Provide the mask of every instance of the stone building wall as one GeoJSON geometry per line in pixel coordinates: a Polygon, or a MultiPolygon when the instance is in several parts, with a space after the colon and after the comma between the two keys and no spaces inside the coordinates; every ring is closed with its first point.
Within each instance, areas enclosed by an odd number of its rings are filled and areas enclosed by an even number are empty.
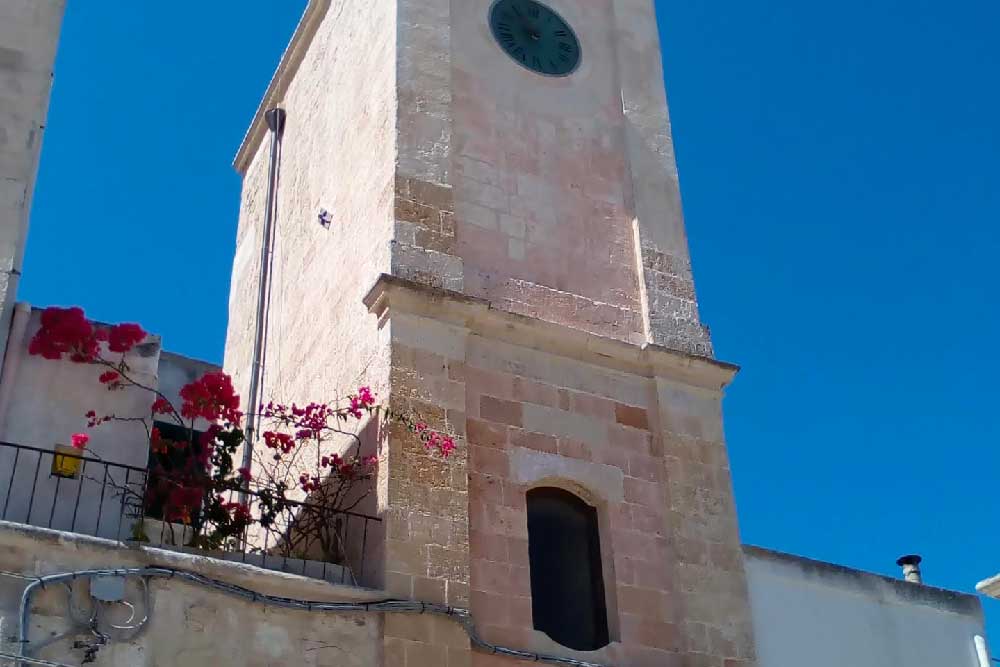
{"type": "MultiPolygon", "coordinates": [[[[390,351],[386,336],[369,318],[362,299],[379,274],[390,271],[395,179],[395,9],[393,0],[366,2],[321,0],[311,3],[235,163],[244,178],[230,295],[224,367],[241,396],[248,400],[257,308],[262,230],[265,217],[270,141],[263,127],[262,111],[279,104],[288,113],[280,156],[281,164],[274,228],[266,334],[266,372],[262,378],[261,401],[286,403],[335,402],[366,384],[383,399],[387,394],[390,351]],[[318,216],[324,208],[332,218],[328,229],[321,225],[318,216]]],[[[379,435],[374,424],[361,424],[358,431],[373,452],[379,435]]],[[[358,511],[374,514],[379,498],[372,496],[371,503],[357,507],[358,511]]]]}
{"type": "MultiPolygon", "coordinates": [[[[368,318],[361,300],[379,274],[389,271],[394,202],[395,82],[395,3],[391,0],[360,1],[315,1],[299,29],[310,31],[312,38],[303,43],[294,42],[285,57],[298,63],[293,73],[277,75],[262,109],[279,103],[288,112],[283,144],[274,237],[267,345],[267,370],[262,393],[264,401],[303,402],[332,400],[356,389],[360,383],[385,386],[388,352],[368,318]],[[331,213],[333,223],[326,230],[317,219],[322,208],[331,213]]],[[[236,161],[244,179],[230,297],[225,366],[241,396],[246,396],[253,350],[262,229],[264,221],[270,144],[259,119],[236,161]]]]}
{"type": "Polygon", "coordinates": [[[49,103],[55,56],[66,0],[5,0],[0,6],[0,358],[5,350],[23,260],[28,228],[28,223],[49,103]]]}
{"type": "MultiPolygon", "coordinates": [[[[431,416],[431,426],[458,434],[463,454],[449,463],[433,460],[403,433],[389,436],[388,587],[397,594],[462,605],[466,598],[485,640],[523,650],[625,667],[748,667],[754,664],[753,637],[721,417],[721,389],[731,378],[735,368],[662,350],[641,351],[628,344],[494,309],[484,300],[450,295],[386,276],[367,299],[385,329],[392,329],[393,361],[392,402],[416,407],[431,416]],[[532,627],[525,495],[534,486],[557,486],[570,490],[598,509],[612,644],[598,651],[583,653],[563,648],[532,627]]],[[[429,633],[420,638],[407,635],[403,649],[424,642],[440,652],[447,650],[429,633]]],[[[473,653],[473,665],[509,665],[511,659],[473,653]]]]}
{"type": "MultiPolygon", "coordinates": [[[[734,368],[712,362],[707,333],[698,320],[671,150],[652,1],[604,0],[583,6],[563,0],[552,3],[581,33],[585,63],[579,72],[563,80],[533,78],[495,47],[486,25],[488,0],[380,0],[374,3],[312,0],[261,108],[280,104],[289,114],[281,160],[264,400],[326,400],[361,381],[372,385],[394,409],[416,409],[434,428],[455,435],[461,452],[445,463],[427,453],[413,434],[393,429],[372,434],[381,454],[376,508],[385,521],[381,586],[395,596],[466,606],[485,617],[484,638],[524,650],[576,656],[532,630],[525,562],[524,492],[533,484],[568,484],[600,508],[614,643],[586,658],[622,666],[747,667],[753,664],[752,637],[718,403],[734,368]],[[334,214],[329,232],[314,221],[320,207],[334,214]]],[[[267,135],[259,112],[236,162],[245,179],[233,277],[226,364],[243,393],[248,384],[268,153],[267,135]]],[[[468,639],[437,618],[415,623],[386,622],[385,664],[407,667],[509,664],[511,659],[469,653],[468,639]]]]}
{"type": "Polygon", "coordinates": [[[576,29],[584,51],[581,67],[568,78],[539,77],[514,63],[497,47],[486,22],[491,0],[435,2],[399,2],[400,24],[399,40],[399,175],[395,275],[487,299],[500,308],[635,343],[650,342],[706,356],[713,354],[707,330],[700,324],[685,234],[662,75],[655,11],[651,0],[607,0],[583,5],[566,0],[549,3],[576,29]]]}

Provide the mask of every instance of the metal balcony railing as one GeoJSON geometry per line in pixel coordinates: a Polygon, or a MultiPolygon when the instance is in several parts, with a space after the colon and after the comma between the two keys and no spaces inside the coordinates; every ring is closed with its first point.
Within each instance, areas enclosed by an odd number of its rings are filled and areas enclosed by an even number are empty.
{"type": "Polygon", "coordinates": [[[174,514],[160,502],[152,502],[146,488],[157,475],[144,468],[104,461],[70,449],[49,450],[0,441],[0,520],[115,540],[122,543],[138,543],[181,551],[198,551],[207,555],[349,585],[377,586],[379,573],[370,564],[379,561],[384,537],[381,518],[352,511],[336,511],[305,502],[284,500],[278,513],[271,509],[266,527],[259,521],[268,506],[266,489],[251,489],[242,496],[238,490],[227,491],[228,501],[245,500],[253,520],[240,539],[230,539],[216,545],[209,552],[190,546],[198,543],[193,525],[165,520],[174,514]],[[322,521],[322,532],[315,528],[322,521]]]}

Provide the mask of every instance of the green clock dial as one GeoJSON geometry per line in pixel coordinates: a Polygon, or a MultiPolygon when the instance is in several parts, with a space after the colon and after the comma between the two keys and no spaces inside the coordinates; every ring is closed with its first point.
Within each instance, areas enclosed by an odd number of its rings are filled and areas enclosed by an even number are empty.
{"type": "Polygon", "coordinates": [[[533,0],[497,0],[491,10],[489,20],[493,36],[508,55],[523,66],[537,73],[550,76],[567,76],[578,67],[581,56],[580,45],[572,29],[559,15],[549,8],[533,0]]]}

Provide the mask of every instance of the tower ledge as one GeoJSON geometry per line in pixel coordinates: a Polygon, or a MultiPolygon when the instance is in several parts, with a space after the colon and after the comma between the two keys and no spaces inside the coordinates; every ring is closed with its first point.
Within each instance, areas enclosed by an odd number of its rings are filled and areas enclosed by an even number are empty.
{"type": "Polygon", "coordinates": [[[382,273],[364,299],[365,306],[382,321],[388,318],[390,309],[463,327],[494,339],[560,355],[588,363],[648,377],[661,377],[720,393],[730,384],[739,370],[737,365],[670,349],[650,343],[638,345],[597,335],[586,331],[494,308],[488,300],[426,285],[382,273]]]}

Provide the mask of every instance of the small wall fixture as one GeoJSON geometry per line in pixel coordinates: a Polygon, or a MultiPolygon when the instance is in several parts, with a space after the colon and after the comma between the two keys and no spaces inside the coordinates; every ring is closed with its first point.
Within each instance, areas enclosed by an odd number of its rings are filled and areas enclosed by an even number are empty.
{"type": "Polygon", "coordinates": [[[330,228],[332,221],[332,215],[325,209],[321,209],[318,215],[318,221],[320,225],[326,229],[330,228]]]}

